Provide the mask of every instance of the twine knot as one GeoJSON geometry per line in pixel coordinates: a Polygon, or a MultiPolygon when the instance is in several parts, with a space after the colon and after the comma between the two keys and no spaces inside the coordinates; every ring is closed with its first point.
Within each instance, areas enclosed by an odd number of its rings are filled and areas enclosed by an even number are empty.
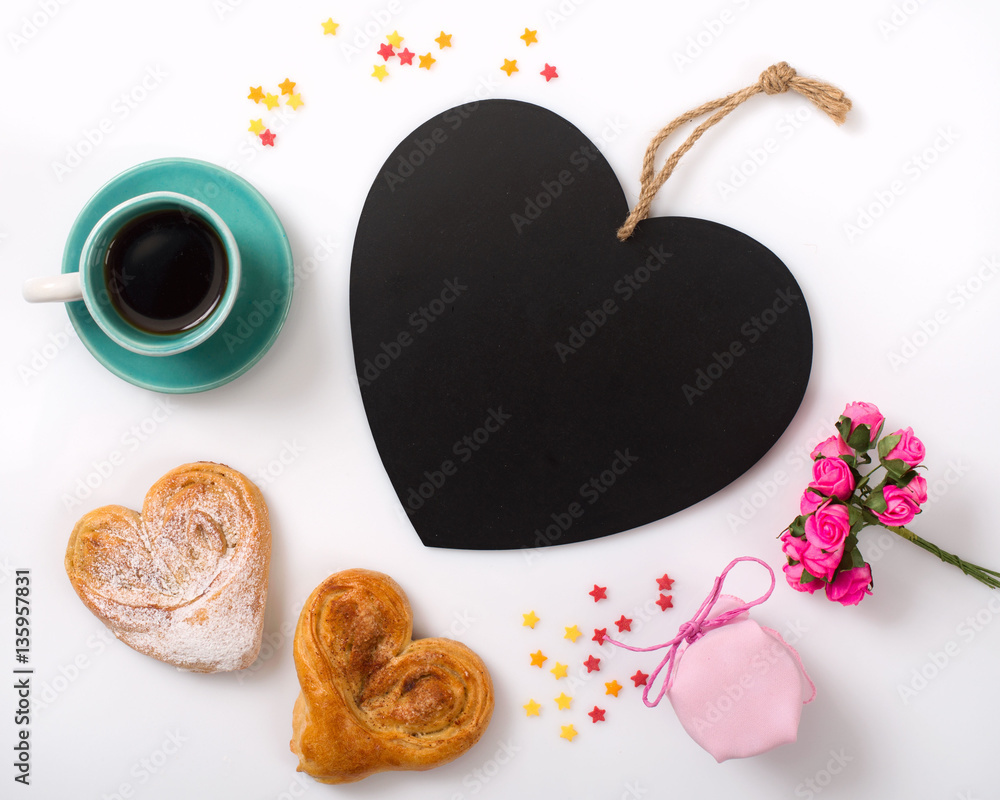
{"type": "Polygon", "coordinates": [[[745,556],[734,559],[715,580],[712,591],[692,618],[679,627],[677,636],[665,643],[648,647],[634,647],[615,640],[605,634],[601,641],[634,652],[649,652],[666,649],[667,653],[648,678],[642,698],[647,708],[656,706],[670,687],[672,675],[682,643],[691,645],[709,631],[735,622],[745,613],[768,599],[775,588],[775,578],[773,570],[759,558],[745,556]],[[711,611],[721,595],[721,590],[726,576],[738,563],[753,561],[765,568],[770,578],[770,586],[764,595],[746,604],[739,600],[736,607],[711,617],[711,611]],[[649,699],[649,694],[660,673],[665,668],[665,678],[654,701],[649,699]]]}
{"type": "Polygon", "coordinates": [[[796,71],[785,62],[780,62],[769,67],[760,74],[759,84],[764,93],[771,95],[783,93],[790,88],[790,83],[797,75],[796,71]]]}
{"type": "Polygon", "coordinates": [[[677,636],[676,638],[681,639],[689,644],[691,644],[705,634],[701,625],[692,620],[684,623],[679,627],[677,636]]]}

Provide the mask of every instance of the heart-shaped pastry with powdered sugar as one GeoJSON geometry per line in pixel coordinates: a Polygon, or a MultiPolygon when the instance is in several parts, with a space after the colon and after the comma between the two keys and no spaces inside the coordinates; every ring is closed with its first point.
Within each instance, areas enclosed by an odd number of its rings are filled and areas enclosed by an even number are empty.
{"type": "Polygon", "coordinates": [[[116,637],[135,650],[189,671],[210,672],[237,670],[251,665],[259,651],[266,598],[271,539],[267,507],[258,488],[242,474],[222,464],[200,462],[180,466],[160,478],[147,492],[141,514],[117,504],[98,508],[81,518],[71,534],[65,558],[67,574],[85,605],[109,627],[116,637]]]}

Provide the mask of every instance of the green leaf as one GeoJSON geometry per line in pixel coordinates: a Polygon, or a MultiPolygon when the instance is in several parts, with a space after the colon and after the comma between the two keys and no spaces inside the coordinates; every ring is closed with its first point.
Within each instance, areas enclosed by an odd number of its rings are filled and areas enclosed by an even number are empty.
{"type": "Polygon", "coordinates": [[[852,528],[863,519],[863,513],[862,509],[852,504],[848,505],[849,517],[849,523],[852,528]]]}
{"type": "Polygon", "coordinates": [[[863,567],[866,563],[859,549],[855,547],[851,552],[852,560],[852,564],[851,568],[855,569],[863,567]]]}
{"type": "Polygon", "coordinates": [[[873,511],[880,513],[884,512],[887,506],[884,496],[883,491],[874,491],[865,499],[865,505],[873,511]]]}
{"type": "Polygon", "coordinates": [[[847,443],[850,434],[851,420],[845,416],[841,416],[835,426],[844,442],[847,443]]]}
{"type": "Polygon", "coordinates": [[[805,535],[804,526],[806,517],[802,515],[798,515],[793,521],[789,527],[789,531],[796,537],[801,538],[805,535]]]}
{"type": "Polygon", "coordinates": [[[899,485],[898,481],[910,468],[905,462],[900,459],[890,459],[882,462],[889,476],[894,484],[899,485]]]}
{"type": "Polygon", "coordinates": [[[818,580],[817,578],[807,571],[808,570],[803,569],[799,582],[802,584],[807,584],[812,582],[818,580]]]}
{"type": "Polygon", "coordinates": [[[884,460],[888,454],[896,445],[901,440],[901,436],[896,434],[885,436],[878,442],[878,452],[880,460],[884,460]]]}
{"type": "Polygon", "coordinates": [[[845,549],[841,560],[837,567],[836,573],[843,570],[852,568],[853,560],[852,551],[857,548],[849,548],[845,546],[845,549]]]}
{"type": "Polygon", "coordinates": [[[918,473],[916,469],[909,469],[901,475],[894,483],[901,488],[905,488],[914,478],[918,476],[918,473]]]}
{"type": "Polygon", "coordinates": [[[871,433],[868,424],[859,424],[847,439],[847,444],[853,449],[859,452],[867,451],[871,446],[871,433]]]}
{"type": "Polygon", "coordinates": [[[882,524],[872,512],[872,511],[866,508],[863,512],[863,519],[864,525],[861,527],[874,526],[881,526],[882,524]]]}

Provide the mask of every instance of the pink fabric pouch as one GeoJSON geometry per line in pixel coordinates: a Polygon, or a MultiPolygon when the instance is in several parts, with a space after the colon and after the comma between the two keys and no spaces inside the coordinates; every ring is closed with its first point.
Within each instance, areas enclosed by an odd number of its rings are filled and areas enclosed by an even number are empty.
{"type": "Polygon", "coordinates": [[[687,733],[719,762],[752,756],[796,740],[802,706],[815,698],[815,690],[796,651],[776,632],[751,620],[748,609],[765,601],[774,589],[774,573],[766,563],[750,556],[734,560],[716,580],[714,589],[690,622],[683,624],[674,640],[654,647],[636,648],[605,637],[605,641],[638,653],[667,649],[667,653],[651,676],[642,696],[645,704],[653,708],[666,694],[687,733]],[[771,586],[765,595],[750,603],[720,592],[725,575],[740,561],[753,561],[765,566],[771,577],[771,586]],[[661,688],[654,701],[648,695],[662,669],[667,668],[661,688]]]}

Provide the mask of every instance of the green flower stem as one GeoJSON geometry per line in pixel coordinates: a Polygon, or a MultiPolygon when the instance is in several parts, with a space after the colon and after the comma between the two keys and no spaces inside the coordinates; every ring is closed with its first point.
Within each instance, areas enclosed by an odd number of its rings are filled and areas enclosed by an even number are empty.
{"type": "Polygon", "coordinates": [[[942,561],[956,566],[969,576],[992,588],[1000,588],[1000,572],[995,571],[971,564],[952,554],[942,550],[932,543],[922,538],[903,526],[892,526],[882,525],[888,530],[913,543],[936,556],[942,561]]]}

